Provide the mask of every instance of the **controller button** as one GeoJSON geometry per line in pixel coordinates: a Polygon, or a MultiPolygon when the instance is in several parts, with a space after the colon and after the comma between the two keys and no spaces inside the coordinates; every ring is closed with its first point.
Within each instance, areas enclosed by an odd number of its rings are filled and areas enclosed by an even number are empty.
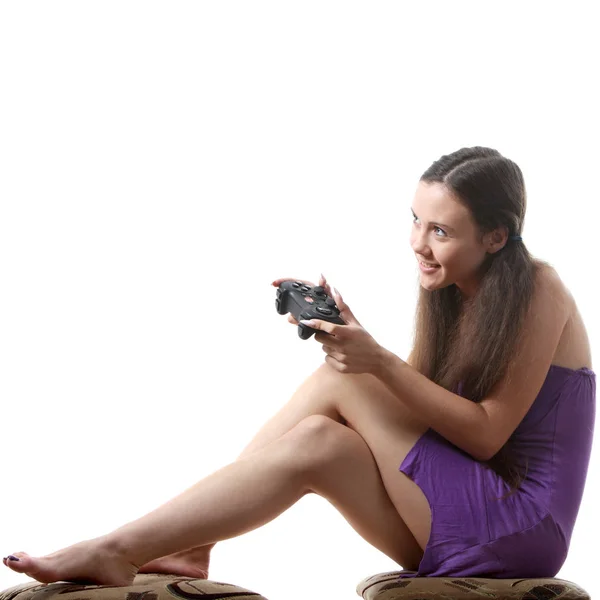
{"type": "Polygon", "coordinates": [[[299,320],[310,320],[312,317],[313,316],[309,313],[303,312],[299,314],[299,320]]]}
{"type": "Polygon", "coordinates": [[[328,308],[317,306],[316,309],[319,313],[326,315],[331,315],[332,313],[332,311],[328,308]]]}
{"type": "Polygon", "coordinates": [[[310,291],[311,287],[306,285],[303,285],[301,288],[301,290],[305,292],[310,291]]]}
{"type": "Polygon", "coordinates": [[[295,282],[291,285],[293,285],[293,287],[297,288],[303,285],[302,282],[295,282]]]}

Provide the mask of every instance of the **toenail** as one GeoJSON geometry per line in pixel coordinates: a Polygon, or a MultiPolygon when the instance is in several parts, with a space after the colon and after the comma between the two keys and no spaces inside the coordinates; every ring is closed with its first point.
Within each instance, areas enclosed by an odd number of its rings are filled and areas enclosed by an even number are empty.
{"type": "Polygon", "coordinates": [[[10,560],[15,561],[19,561],[21,560],[17,557],[12,555],[10,555],[7,558],[10,560]]]}

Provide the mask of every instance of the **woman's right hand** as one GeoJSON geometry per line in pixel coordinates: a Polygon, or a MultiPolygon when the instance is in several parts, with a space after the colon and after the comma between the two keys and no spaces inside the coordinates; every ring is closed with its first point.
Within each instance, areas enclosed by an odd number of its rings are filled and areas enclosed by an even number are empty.
{"type": "MultiPolygon", "coordinates": [[[[314,283],[302,279],[294,278],[281,278],[276,280],[271,284],[275,287],[279,287],[283,282],[288,281],[299,281],[311,287],[316,287],[314,283]]],[[[321,274],[319,281],[319,286],[323,287],[328,296],[332,297],[333,293],[331,288],[327,282],[323,274],[321,274]]],[[[298,321],[293,317],[292,313],[289,313],[287,318],[289,322],[293,324],[298,325],[298,321]]]]}

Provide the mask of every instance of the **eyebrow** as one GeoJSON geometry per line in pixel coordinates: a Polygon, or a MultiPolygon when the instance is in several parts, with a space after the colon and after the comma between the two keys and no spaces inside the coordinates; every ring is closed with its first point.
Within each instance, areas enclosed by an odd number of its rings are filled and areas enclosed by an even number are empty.
{"type": "MultiPolygon", "coordinates": [[[[435,225],[448,230],[456,234],[456,230],[448,225],[442,224],[444,223],[434,222],[430,222],[430,224],[435,225]]],[[[411,211],[414,217],[418,218],[413,209],[411,207],[411,211]]]]}

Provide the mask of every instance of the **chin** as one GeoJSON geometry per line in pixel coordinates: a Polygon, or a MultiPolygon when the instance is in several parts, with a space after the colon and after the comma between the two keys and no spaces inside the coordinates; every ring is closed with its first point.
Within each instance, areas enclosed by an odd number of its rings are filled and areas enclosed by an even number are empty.
{"type": "Polygon", "coordinates": [[[420,283],[421,287],[429,291],[433,291],[447,286],[443,285],[436,284],[432,282],[423,282],[421,279],[420,283]]]}
{"type": "Polygon", "coordinates": [[[451,286],[455,282],[449,282],[444,280],[440,281],[428,281],[426,277],[421,277],[419,282],[421,287],[429,291],[433,291],[445,288],[451,286]]]}

